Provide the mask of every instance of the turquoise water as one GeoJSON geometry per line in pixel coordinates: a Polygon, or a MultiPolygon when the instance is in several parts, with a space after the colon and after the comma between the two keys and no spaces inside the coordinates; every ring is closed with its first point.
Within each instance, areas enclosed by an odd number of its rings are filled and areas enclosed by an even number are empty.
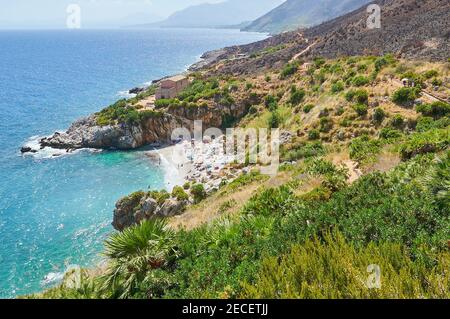
{"type": "Polygon", "coordinates": [[[161,189],[166,185],[164,172],[151,164],[142,151],[126,152],[97,152],[83,151],[76,154],[56,158],[21,156],[18,149],[32,137],[49,135],[55,131],[65,129],[73,120],[96,111],[121,97],[121,92],[157,78],[182,71],[205,51],[230,45],[247,43],[262,39],[265,35],[227,30],[166,30],[68,31],[22,31],[0,32],[0,260],[0,298],[7,298],[38,291],[50,284],[57,280],[69,265],[89,266],[101,260],[100,252],[103,240],[113,230],[110,225],[115,202],[122,196],[143,188],[161,189]]]}

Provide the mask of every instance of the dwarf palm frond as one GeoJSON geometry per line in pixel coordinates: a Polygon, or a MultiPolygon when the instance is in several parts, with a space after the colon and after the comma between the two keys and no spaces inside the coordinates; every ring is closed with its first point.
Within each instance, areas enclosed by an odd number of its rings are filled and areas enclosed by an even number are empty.
{"type": "Polygon", "coordinates": [[[140,224],[126,229],[122,232],[113,234],[105,243],[105,254],[110,260],[109,266],[106,273],[103,277],[104,281],[103,288],[109,291],[113,294],[117,294],[122,298],[126,298],[130,297],[144,279],[146,275],[149,271],[167,266],[176,255],[176,251],[174,247],[174,232],[168,229],[165,220],[152,220],[148,221],[144,221],[140,224]]]}

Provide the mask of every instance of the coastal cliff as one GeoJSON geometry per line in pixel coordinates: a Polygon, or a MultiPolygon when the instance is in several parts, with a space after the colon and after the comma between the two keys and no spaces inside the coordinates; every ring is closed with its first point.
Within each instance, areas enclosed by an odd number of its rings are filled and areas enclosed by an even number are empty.
{"type": "MultiPolygon", "coordinates": [[[[178,99],[153,101],[151,105],[147,104],[148,94],[127,100],[120,100],[99,112],[76,121],[64,132],[57,132],[50,136],[41,139],[39,143],[41,148],[47,147],[70,150],[85,148],[129,150],[152,144],[163,144],[171,142],[173,130],[180,127],[187,128],[192,134],[194,127],[194,121],[202,121],[204,130],[213,127],[221,128],[242,117],[246,114],[250,106],[258,103],[262,97],[255,95],[241,94],[232,98],[230,93],[235,93],[236,87],[225,82],[223,88],[207,89],[212,83],[198,79],[194,79],[190,87],[202,86],[202,93],[214,94],[214,99],[198,98],[199,92],[189,92],[190,88],[178,99]],[[195,99],[197,102],[187,102],[195,99]]],[[[23,149],[23,152],[34,152],[38,150],[23,149]]]]}

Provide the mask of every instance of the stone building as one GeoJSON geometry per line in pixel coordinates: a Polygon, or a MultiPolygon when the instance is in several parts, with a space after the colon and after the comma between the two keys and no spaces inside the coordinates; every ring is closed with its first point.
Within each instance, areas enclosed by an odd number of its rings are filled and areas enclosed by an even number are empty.
{"type": "Polygon", "coordinates": [[[158,89],[156,93],[156,99],[171,99],[175,98],[178,94],[188,86],[189,82],[188,78],[183,75],[178,75],[173,77],[167,78],[161,81],[158,89]]]}

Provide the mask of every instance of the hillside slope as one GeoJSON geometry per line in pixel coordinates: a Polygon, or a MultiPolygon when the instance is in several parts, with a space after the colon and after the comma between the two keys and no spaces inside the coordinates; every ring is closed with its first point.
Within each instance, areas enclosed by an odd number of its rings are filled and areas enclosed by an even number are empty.
{"type": "Polygon", "coordinates": [[[345,0],[341,1],[327,0],[288,0],[276,8],[259,18],[243,29],[245,31],[251,31],[275,33],[296,29],[296,28],[313,26],[342,15],[358,8],[364,4],[370,2],[370,0],[345,0]]]}
{"type": "Polygon", "coordinates": [[[240,74],[248,74],[282,65],[294,59],[306,58],[320,55],[329,58],[335,58],[341,56],[366,55],[380,55],[391,53],[402,58],[420,59],[436,61],[443,61],[450,57],[450,2],[446,0],[378,0],[374,2],[381,6],[382,24],[380,29],[367,29],[367,20],[369,16],[364,7],[320,25],[304,30],[299,30],[280,34],[259,42],[246,45],[227,48],[217,59],[228,60],[216,71],[225,73],[240,74]],[[237,54],[246,55],[246,58],[234,59],[237,54]]]}

